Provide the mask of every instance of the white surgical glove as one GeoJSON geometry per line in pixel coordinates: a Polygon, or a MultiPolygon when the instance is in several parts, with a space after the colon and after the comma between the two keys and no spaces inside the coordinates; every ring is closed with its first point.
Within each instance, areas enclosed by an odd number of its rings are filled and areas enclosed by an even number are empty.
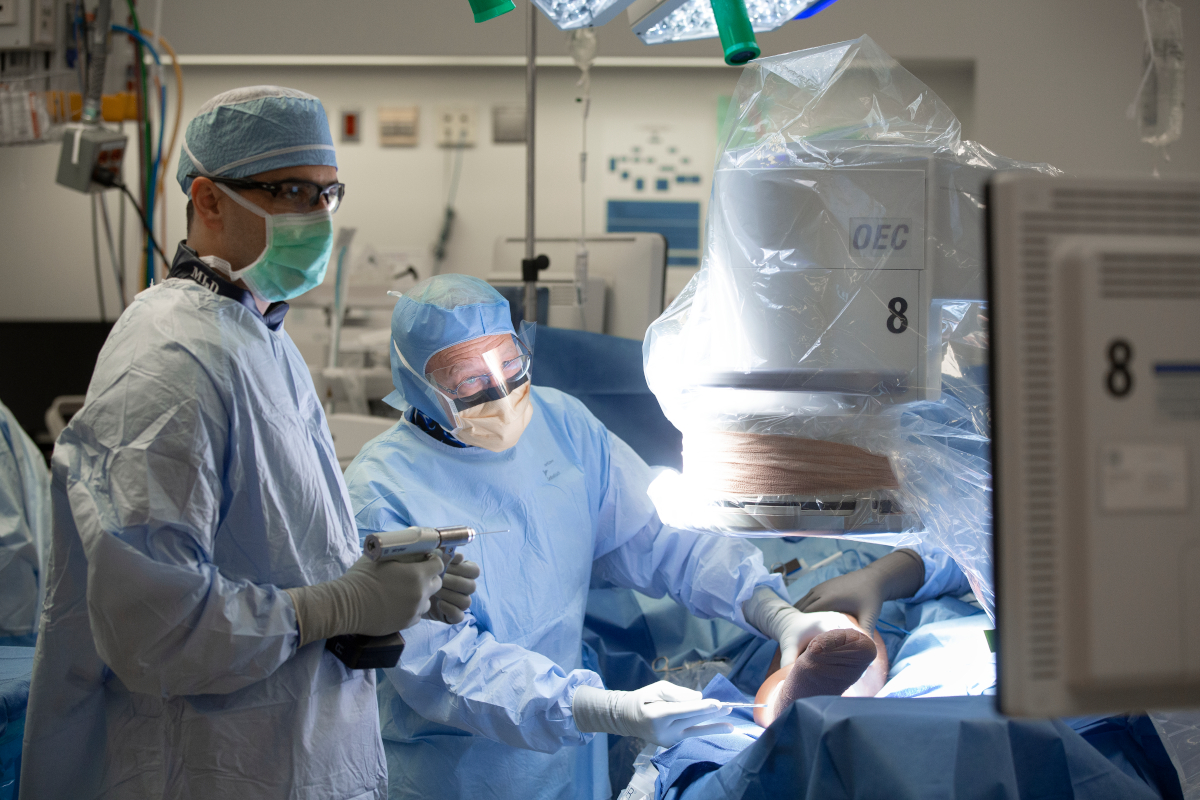
{"type": "Polygon", "coordinates": [[[576,725],[581,732],[603,732],[639,738],[668,748],[684,739],[708,734],[732,732],[732,726],[727,723],[702,724],[728,714],[730,710],[717,700],[703,699],[700,692],[661,681],[631,692],[604,690],[584,685],[578,687],[573,699],[572,711],[576,725]]]}
{"type": "Polygon", "coordinates": [[[415,625],[430,608],[430,598],[443,586],[440,577],[443,563],[436,553],[430,553],[427,559],[417,562],[373,561],[363,555],[341,578],[311,586],[286,589],[296,609],[301,645],[343,634],[388,635],[415,625]]]}
{"type": "Polygon", "coordinates": [[[430,609],[423,618],[452,625],[462,622],[465,618],[464,612],[471,606],[470,595],[476,591],[475,579],[480,576],[480,568],[475,562],[467,561],[461,553],[456,553],[447,566],[442,578],[442,588],[432,596],[430,609]]]}
{"type": "Polygon", "coordinates": [[[820,612],[804,613],[797,610],[766,586],[760,586],[741,608],[747,622],[766,636],[779,642],[782,668],[792,664],[813,638],[824,632],[844,628],[857,629],[845,614],[836,612],[820,612]]]}

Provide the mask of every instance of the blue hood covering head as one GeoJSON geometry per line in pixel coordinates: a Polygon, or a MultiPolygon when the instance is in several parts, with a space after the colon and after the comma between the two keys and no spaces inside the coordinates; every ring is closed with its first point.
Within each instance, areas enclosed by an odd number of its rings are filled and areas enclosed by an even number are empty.
{"type": "Polygon", "coordinates": [[[392,315],[392,348],[390,356],[394,391],[384,400],[397,409],[412,405],[450,431],[454,428],[436,392],[424,379],[426,365],[432,356],[446,348],[484,336],[514,333],[508,301],[486,282],[478,278],[457,274],[441,274],[417,283],[399,298],[392,315]],[[406,368],[397,355],[397,348],[412,369],[406,368]]]}

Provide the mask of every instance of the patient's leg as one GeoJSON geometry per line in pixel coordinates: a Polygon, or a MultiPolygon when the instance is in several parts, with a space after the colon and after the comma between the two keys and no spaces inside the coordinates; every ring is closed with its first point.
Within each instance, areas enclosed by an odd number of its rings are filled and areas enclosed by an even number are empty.
{"type": "MultiPolygon", "coordinates": [[[[755,703],[764,703],[764,708],[754,709],[754,720],[764,728],[775,721],[776,709],[784,712],[793,701],[775,703],[790,678],[793,686],[792,700],[819,694],[839,694],[843,697],[874,697],[888,681],[888,651],[878,630],[870,641],[875,644],[875,661],[870,661],[871,648],[865,648],[861,657],[868,661],[866,667],[846,668],[846,678],[851,680],[849,687],[839,690],[840,680],[835,686],[826,673],[830,672],[830,662],[835,669],[837,662],[857,661],[856,648],[864,645],[852,637],[841,636],[841,646],[836,646],[829,638],[832,634],[852,632],[847,628],[843,631],[829,631],[813,639],[792,666],[779,669],[779,651],[770,665],[770,673],[755,693],[755,703]],[[825,642],[820,649],[823,655],[817,657],[816,645],[819,639],[825,642]],[[792,678],[793,667],[809,675],[798,674],[792,678]],[[849,646],[846,639],[850,639],[855,645],[849,646]],[[859,678],[850,679],[857,671],[859,678]],[[813,654],[806,657],[810,648],[813,654]]],[[[860,638],[866,638],[866,633],[858,625],[858,620],[847,614],[860,638]]]]}
{"type": "Polygon", "coordinates": [[[871,637],[852,629],[839,629],[819,634],[800,656],[783,682],[775,701],[775,710],[785,709],[798,699],[821,695],[840,696],[860,678],[877,656],[877,648],[871,637]]]}
{"type": "Polygon", "coordinates": [[[766,679],[757,693],[755,702],[766,706],[754,710],[754,719],[761,727],[767,727],[797,699],[820,695],[842,695],[871,696],[886,682],[887,668],[885,650],[863,632],[851,629],[841,629],[823,633],[814,638],[796,661],[789,667],[777,670],[766,679]],[[849,691],[859,681],[873,684],[864,691],[849,691]],[[868,670],[881,671],[881,675],[863,677],[868,670]],[[883,662],[876,667],[871,666],[881,658],[883,662]]]}

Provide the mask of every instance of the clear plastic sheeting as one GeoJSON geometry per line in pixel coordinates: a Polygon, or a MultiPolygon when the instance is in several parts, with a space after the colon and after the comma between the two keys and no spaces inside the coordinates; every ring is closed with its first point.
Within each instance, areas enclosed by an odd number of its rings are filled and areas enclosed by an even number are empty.
{"type": "Polygon", "coordinates": [[[1183,711],[1150,711],[1149,715],[1179,776],[1181,786],[1185,800],[1200,800],[1200,709],[1183,711]]]}
{"type": "Polygon", "coordinates": [[[1177,140],[1182,133],[1184,110],[1184,76],[1185,70],[1182,15],[1180,7],[1165,0],[1139,0],[1146,41],[1144,47],[1144,70],[1136,95],[1127,112],[1130,119],[1136,119],[1142,141],[1162,148],[1177,140]]]}
{"type": "Polygon", "coordinates": [[[66,93],[57,91],[45,91],[44,86],[49,80],[40,76],[35,78],[0,81],[0,145],[26,144],[53,140],[60,132],[70,116],[70,99],[66,93]]]}
{"type": "Polygon", "coordinates": [[[946,551],[960,564],[988,613],[992,614],[990,437],[983,240],[985,182],[996,170],[1057,170],[1007,159],[960,137],[960,123],[942,100],[867,38],[758,60],[744,70],[722,131],[701,270],[649,330],[642,350],[646,376],[667,417],[683,432],[683,473],[663,472],[650,490],[661,517],[670,525],[740,536],[823,535],[946,551]]]}
{"type": "MultiPolygon", "coordinates": [[[[892,407],[883,412],[841,416],[789,414],[782,409],[766,410],[760,415],[715,415],[695,426],[684,427],[684,473],[664,469],[648,490],[664,522],[674,526],[742,536],[832,536],[880,544],[911,547],[922,554],[939,547],[955,558],[989,615],[994,609],[991,552],[990,412],[988,394],[986,358],[986,305],[977,301],[961,301],[940,306],[942,390],[939,400],[892,407]],[[894,489],[826,492],[807,496],[749,495],[730,497],[706,492],[714,454],[703,448],[717,425],[751,433],[781,435],[814,442],[838,443],[863,450],[861,474],[874,469],[876,457],[885,456],[895,478],[894,489]],[[688,447],[693,440],[702,443],[699,453],[688,447]]],[[[821,481],[832,471],[829,465],[810,465],[821,481]]],[[[647,362],[648,382],[656,388],[647,362]]]]}

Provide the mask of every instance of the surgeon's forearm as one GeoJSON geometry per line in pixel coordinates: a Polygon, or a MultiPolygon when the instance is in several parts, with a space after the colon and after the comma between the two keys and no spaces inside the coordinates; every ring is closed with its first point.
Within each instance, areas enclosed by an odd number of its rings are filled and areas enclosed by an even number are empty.
{"type": "Polygon", "coordinates": [[[965,574],[953,558],[939,548],[923,548],[918,551],[924,565],[924,580],[917,592],[909,599],[909,603],[918,603],[948,595],[957,597],[973,590],[965,574]]]}
{"type": "Polygon", "coordinates": [[[584,745],[592,736],[580,733],[572,721],[571,700],[578,685],[604,687],[598,675],[588,670],[578,669],[565,673],[557,664],[546,657],[512,644],[496,642],[489,634],[480,634],[469,624],[430,653],[427,645],[440,643],[426,640],[430,633],[436,634],[437,623],[424,622],[404,632],[408,645],[400,665],[385,672],[405,702],[425,719],[451,726],[515,747],[553,753],[564,747],[584,745]]]}
{"type": "Polygon", "coordinates": [[[757,591],[764,590],[786,595],[786,588],[780,576],[771,574],[764,566],[761,551],[749,543],[731,538],[672,530],[671,534],[684,542],[691,541],[687,557],[693,566],[690,572],[675,570],[679,574],[688,575],[675,597],[694,614],[702,618],[720,618],[730,621],[751,632],[756,632],[755,627],[747,622],[743,613],[745,605],[757,591]]]}
{"type": "Polygon", "coordinates": [[[754,633],[745,623],[740,610],[759,585],[766,585],[784,593],[782,579],[767,572],[763,564],[761,551],[751,545],[726,538],[664,527],[655,515],[652,522],[615,550],[601,557],[593,564],[593,577],[635,590],[656,598],[668,595],[701,619],[724,618],[754,633]]]}
{"type": "Polygon", "coordinates": [[[295,653],[297,638],[295,612],[286,594],[278,588],[228,580],[211,564],[194,568],[155,562],[111,536],[89,549],[88,611],[98,654],[130,690],[161,696],[231,693],[266,678],[295,653]],[[138,574],[138,581],[116,581],[106,576],[138,574]]]}

